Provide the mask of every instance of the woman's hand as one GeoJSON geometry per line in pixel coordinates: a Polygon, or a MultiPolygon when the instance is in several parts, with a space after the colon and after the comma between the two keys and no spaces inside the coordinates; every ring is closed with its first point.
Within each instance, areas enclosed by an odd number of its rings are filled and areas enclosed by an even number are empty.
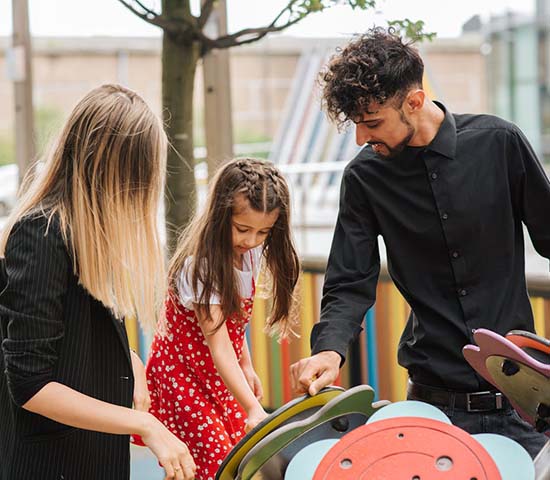
{"type": "Polygon", "coordinates": [[[157,419],[150,413],[107,403],[81,393],[57,382],[49,382],[22,407],[25,409],[64,424],[78,428],[113,434],[138,434],[155,455],[166,472],[166,479],[187,480],[194,480],[196,467],[186,445],[174,435],[157,419]]]}
{"type": "Polygon", "coordinates": [[[132,364],[132,368],[134,376],[134,382],[133,403],[136,410],[147,412],[150,408],[151,402],[149,391],[147,385],[145,369],[144,365],[139,356],[133,350],[130,353],[132,364]]]}
{"type": "Polygon", "coordinates": [[[261,382],[259,377],[251,365],[247,366],[241,366],[242,370],[247,382],[258,401],[261,401],[263,397],[263,390],[261,382]]]}
{"type": "Polygon", "coordinates": [[[245,432],[248,433],[256,426],[268,416],[268,415],[265,411],[260,405],[251,409],[247,412],[247,416],[245,428],[245,432]]]}
{"type": "Polygon", "coordinates": [[[145,423],[144,430],[141,434],[143,441],[151,450],[158,460],[160,464],[164,469],[166,474],[165,480],[173,479],[178,480],[192,480],[195,478],[196,466],[192,457],[186,445],[173,434],[157,419],[153,415],[147,414],[147,418],[145,423]]]}

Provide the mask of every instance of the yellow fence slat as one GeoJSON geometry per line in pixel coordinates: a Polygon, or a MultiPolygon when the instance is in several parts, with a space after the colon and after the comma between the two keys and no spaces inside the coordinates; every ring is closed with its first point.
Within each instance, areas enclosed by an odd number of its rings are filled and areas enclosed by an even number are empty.
{"type": "Polygon", "coordinates": [[[261,403],[265,406],[271,406],[271,398],[269,385],[268,336],[264,330],[266,315],[266,299],[256,298],[254,303],[253,316],[250,328],[252,347],[251,351],[253,365],[264,387],[264,397],[261,403]]]}
{"type": "Polygon", "coordinates": [[[406,304],[396,287],[392,284],[390,288],[389,307],[389,320],[391,327],[390,331],[391,339],[391,345],[392,371],[391,375],[392,381],[392,401],[404,400],[406,397],[407,375],[406,370],[399,366],[397,362],[397,351],[400,338],[404,327],[405,321],[406,304]]]}
{"type": "Polygon", "coordinates": [[[534,316],[535,330],[537,334],[541,336],[545,336],[545,330],[546,330],[545,326],[544,303],[544,299],[540,297],[530,297],[531,304],[534,316]]]}
{"type": "Polygon", "coordinates": [[[312,327],[313,327],[315,316],[314,308],[315,298],[313,288],[313,274],[309,273],[303,273],[301,277],[301,312],[300,345],[301,357],[304,358],[310,356],[311,352],[309,339],[312,327]]]}
{"type": "Polygon", "coordinates": [[[138,330],[139,326],[136,318],[132,317],[126,319],[125,324],[129,343],[130,349],[135,351],[139,351],[139,339],[138,330]]]}

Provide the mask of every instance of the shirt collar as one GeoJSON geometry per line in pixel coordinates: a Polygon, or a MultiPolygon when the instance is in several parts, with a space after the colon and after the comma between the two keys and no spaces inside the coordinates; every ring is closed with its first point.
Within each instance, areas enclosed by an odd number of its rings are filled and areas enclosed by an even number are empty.
{"type": "Polygon", "coordinates": [[[433,102],[443,111],[445,116],[436,135],[430,144],[426,148],[426,150],[430,150],[445,156],[451,159],[455,159],[457,138],[455,120],[453,116],[442,103],[435,101],[433,102]]]}

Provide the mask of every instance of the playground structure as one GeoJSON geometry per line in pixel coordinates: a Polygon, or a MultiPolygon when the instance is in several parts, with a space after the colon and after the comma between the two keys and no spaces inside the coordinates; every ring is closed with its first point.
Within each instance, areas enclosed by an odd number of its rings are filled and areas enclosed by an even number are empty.
{"type": "Polygon", "coordinates": [[[277,410],[240,441],[221,465],[215,480],[315,480],[371,478],[379,480],[401,479],[424,480],[468,479],[485,480],[542,480],[548,477],[541,475],[535,476],[535,464],[539,472],[547,471],[550,459],[541,454],[534,462],[526,451],[517,443],[503,436],[491,434],[470,435],[452,424],[441,410],[425,403],[413,401],[391,403],[387,401],[374,402],[374,390],[366,384],[346,390],[329,387],[313,397],[307,395],[292,401],[277,410]]]}
{"type": "MultiPolygon", "coordinates": [[[[374,401],[374,390],[365,384],[346,390],[330,387],[313,397],[307,395],[283,405],[239,442],[220,467],[216,480],[251,480],[259,478],[266,480],[321,480],[337,478],[348,480],[359,478],[430,480],[440,480],[460,478],[482,480],[550,480],[550,440],[534,460],[519,444],[503,436],[491,434],[470,435],[456,426],[437,408],[421,402],[411,401],[398,402],[374,401]]],[[[550,434],[550,341],[528,332],[513,331],[504,337],[488,330],[480,329],[473,334],[477,345],[464,346],[464,355],[472,367],[506,396],[520,415],[540,432],[550,434]]]]}
{"type": "MultiPolygon", "coordinates": [[[[464,355],[473,368],[507,397],[522,418],[533,425],[537,431],[550,435],[550,341],[529,332],[517,331],[511,331],[504,337],[488,330],[478,328],[473,335],[477,345],[469,345],[463,348],[464,355]]],[[[550,479],[550,442],[548,442],[539,454],[535,460],[537,480],[545,480],[550,479]]]]}
{"type": "MultiPolygon", "coordinates": [[[[307,395],[294,400],[279,408],[238,443],[220,467],[216,480],[327,480],[336,478],[354,480],[358,478],[430,480],[458,479],[493,480],[550,480],[550,440],[533,461],[523,447],[507,437],[493,434],[470,435],[452,424],[441,410],[425,403],[413,401],[396,402],[374,401],[374,390],[365,384],[346,390],[330,387],[311,397],[307,395]]],[[[519,414],[540,432],[550,433],[550,341],[529,332],[513,331],[504,337],[488,330],[479,329],[474,332],[475,345],[464,346],[464,356],[472,367],[506,396],[519,414]]]]}

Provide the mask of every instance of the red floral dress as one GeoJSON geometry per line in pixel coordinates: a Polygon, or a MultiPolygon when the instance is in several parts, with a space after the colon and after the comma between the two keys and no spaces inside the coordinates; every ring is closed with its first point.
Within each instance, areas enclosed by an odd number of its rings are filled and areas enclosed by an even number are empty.
{"type": "MultiPolygon", "coordinates": [[[[147,380],[151,398],[150,412],[158,418],[187,445],[198,468],[196,476],[197,480],[214,480],[218,468],[231,449],[245,434],[245,412],[226,387],[215,367],[208,347],[196,318],[195,312],[183,306],[176,297],[167,299],[166,310],[167,330],[164,336],[156,335],[153,341],[149,358],[146,368],[147,380]]],[[[252,296],[241,300],[241,312],[228,318],[226,325],[236,356],[240,360],[245,338],[245,329],[251,317],[255,286],[252,278],[252,296]]]]}

